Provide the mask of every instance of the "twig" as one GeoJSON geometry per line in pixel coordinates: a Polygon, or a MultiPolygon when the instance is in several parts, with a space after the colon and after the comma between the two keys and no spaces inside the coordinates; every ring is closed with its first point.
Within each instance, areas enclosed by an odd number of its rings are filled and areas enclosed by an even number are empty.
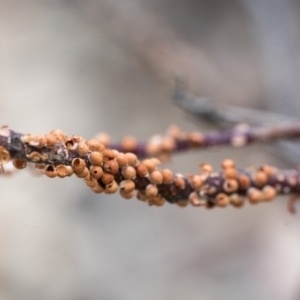
{"type": "Polygon", "coordinates": [[[300,194],[300,172],[296,170],[278,170],[274,167],[264,166],[257,169],[252,168],[246,169],[236,169],[233,161],[227,159],[222,162],[222,171],[214,174],[212,168],[209,164],[200,164],[201,174],[190,174],[186,176],[182,174],[174,174],[169,169],[159,170],[157,167],[161,161],[155,158],[139,161],[136,155],[132,153],[123,153],[116,150],[107,149],[97,139],[86,140],[79,136],[68,137],[61,130],[54,130],[48,134],[39,136],[14,132],[7,127],[3,127],[0,131],[0,162],[6,163],[12,160],[15,167],[19,169],[25,168],[27,163],[33,163],[47,176],[51,178],[58,177],[63,178],[74,174],[81,179],[96,193],[112,194],[120,190],[120,194],[127,199],[131,198],[136,194],[137,198],[152,205],[163,205],[165,201],[172,203],[176,203],[180,206],[185,206],[189,203],[195,206],[203,206],[209,208],[216,206],[224,207],[230,204],[236,207],[240,207],[244,205],[246,198],[251,203],[267,202],[275,198],[277,194],[300,194]]]}
{"type": "Polygon", "coordinates": [[[240,147],[259,142],[267,142],[285,139],[298,139],[300,136],[300,122],[286,122],[271,126],[251,127],[245,124],[238,125],[234,129],[223,131],[218,131],[209,133],[191,132],[184,132],[175,126],[171,126],[165,135],[156,135],[145,142],[137,142],[133,137],[125,137],[120,144],[107,144],[108,147],[123,152],[132,152],[141,157],[167,155],[176,152],[181,152],[193,149],[206,149],[212,147],[225,146],[240,147]]]}
{"type": "Polygon", "coordinates": [[[292,117],[278,113],[256,109],[225,104],[214,105],[212,101],[205,97],[199,97],[188,91],[180,78],[177,78],[174,92],[172,97],[174,102],[180,107],[186,111],[198,117],[214,124],[229,126],[233,126],[240,123],[245,123],[258,126],[275,124],[279,122],[288,121],[292,122],[297,120],[292,117]]]}

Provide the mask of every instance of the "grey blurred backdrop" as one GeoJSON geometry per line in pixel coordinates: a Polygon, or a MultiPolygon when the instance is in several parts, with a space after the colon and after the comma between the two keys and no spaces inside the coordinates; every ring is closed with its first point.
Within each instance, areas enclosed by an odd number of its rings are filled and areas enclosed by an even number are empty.
{"type": "MultiPolygon", "coordinates": [[[[277,111],[296,118],[299,114],[300,2],[288,0],[243,0],[237,1],[181,0],[89,0],[85,1],[27,0],[0,0],[0,120],[15,130],[40,134],[59,128],[70,134],[78,134],[90,138],[100,131],[106,131],[117,141],[126,134],[131,134],[140,139],[145,139],[155,133],[161,133],[171,124],[177,124],[186,130],[211,130],[216,128],[192,117],[174,105],[170,96],[174,88],[174,77],[180,75],[193,93],[207,97],[216,105],[221,103],[277,111]]],[[[126,201],[119,196],[94,195],[76,178],[62,180],[37,177],[26,170],[8,178],[1,177],[0,200],[0,300],[21,299],[108,299],[300,299],[300,253],[299,214],[291,217],[285,209],[287,198],[280,197],[272,204],[254,206],[246,205],[241,211],[230,208],[209,211],[190,207],[181,210],[178,206],[150,207],[134,199],[126,201]]],[[[167,166],[175,172],[198,172],[198,162],[210,162],[216,169],[223,158],[231,157],[242,167],[267,163],[286,168],[291,167],[291,163],[280,149],[257,145],[244,149],[221,149],[176,155],[167,166]]]]}

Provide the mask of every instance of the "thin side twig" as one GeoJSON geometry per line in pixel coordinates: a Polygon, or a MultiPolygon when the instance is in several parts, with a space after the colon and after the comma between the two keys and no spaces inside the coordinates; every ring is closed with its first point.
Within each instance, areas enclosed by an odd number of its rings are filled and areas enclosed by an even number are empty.
{"type": "Polygon", "coordinates": [[[215,105],[211,100],[206,97],[200,97],[193,94],[192,92],[188,91],[181,79],[179,77],[176,81],[174,92],[172,96],[174,103],[186,111],[206,121],[219,125],[228,127],[229,126],[233,126],[240,123],[245,123],[257,126],[267,125],[271,125],[285,121],[295,122],[297,119],[290,116],[274,112],[263,110],[226,104],[221,104],[215,105]]]}
{"type": "Polygon", "coordinates": [[[300,122],[284,122],[271,126],[266,126],[252,127],[246,124],[241,124],[232,129],[207,133],[195,132],[187,132],[181,131],[177,126],[171,126],[165,135],[155,135],[145,142],[139,142],[131,137],[126,137],[119,143],[113,143],[105,145],[108,147],[123,152],[132,152],[141,157],[168,155],[172,153],[182,152],[193,149],[205,149],[213,147],[225,146],[240,147],[259,142],[268,142],[286,139],[299,139],[300,135],[300,122]]]}

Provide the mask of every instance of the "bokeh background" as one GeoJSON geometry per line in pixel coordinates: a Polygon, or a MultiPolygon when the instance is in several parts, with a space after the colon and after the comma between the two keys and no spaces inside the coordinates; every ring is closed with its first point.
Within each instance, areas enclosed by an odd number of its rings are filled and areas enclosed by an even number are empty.
{"type": "MultiPolygon", "coordinates": [[[[176,124],[185,130],[215,130],[220,128],[195,118],[174,105],[172,98],[175,76],[183,78],[190,91],[211,101],[214,105],[225,104],[276,111],[291,117],[298,117],[300,110],[299,64],[300,60],[300,2],[289,0],[186,0],[122,0],[41,0],[0,0],[0,123],[18,131],[42,134],[58,127],[70,135],[77,134],[90,138],[100,131],[108,132],[116,142],[129,133],[143,140],[156,133],[163,133],[170,124],[176,124]]],[[[0,300],[33,299],[108,299],[300,299],[300,215],[292,216],[286,210],[286,197],[279,197],[271,204],[255,206],[247,205],[241,210],[230,208],[209,211],[190,207],[183,209],[176,206],[150,207],[134,199],[124,200],[118,195],[95,195],[76,178],[52,179],[35,176],[26,170],[9,177],[0,177],[0,300]]],[[[199,162],[209,162],[217,169],[223,158],[231,157],[242,167],[269,163],[284,168],[295,167],[299,160],[297,148],[256,145],[242,149],[219,149],[176,155],[166,166],[177,172],[198,172],[199,162]]]]}

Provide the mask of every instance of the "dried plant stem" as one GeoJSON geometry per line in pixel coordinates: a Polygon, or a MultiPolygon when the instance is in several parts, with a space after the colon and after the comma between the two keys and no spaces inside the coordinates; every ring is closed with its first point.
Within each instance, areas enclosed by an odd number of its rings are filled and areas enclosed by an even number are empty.
{"type": "Polygon", "coordinates": [[[216,105],[209,99],[205,97],[199,97],[187,90],[180,78],[178,77],[173,95],[173,102],[186,111],[198,117],[215,125],[220,125],[223,127],[233,126],[240,123],[245,123],[258,126],[267,125],[271,125],[289,120],[290,122],[297,121],[297,119],[286,115],[269,111],[251,108],[225,104],[220,104],[216,105]]]}
{"type": "Polygon", "coordinates": [[[164,154],[170,154],[176,152],[181,152],[193,149],[204,149],[212,147],[225,146],[240,147],[259,142],[269,142],[282,139],[296,139],[300,137],[300,122],[282,122],[277,125],[269,126],[251,127],[245,124],[241,124],[230,130],[207,133],[193,132],[183,132],[177,127],[171,126],[165,135],[156,135],[145,142],[138,142],[129,137],[124,139],[120,144],[114,144],[106,145],[110,148],[123,152],[131,151],[140,157],[157,156],[164,154]]]}
{"type": "MultiPolygon", "coordinates": [[[[74,174],[78,177],[83,179],[87,186],[97,193],[105,193],[110,194],[119,191],[122,196],[127,199],[131,198],[136,194],[137,198],[150,204],[160,206],[166,201],[170,203],[176,203],[180,206],[185,206],[190,203],[194,206],[203,206],[209,208],[216,206],[225,207],[230,204],[236,207],[242,207],[247,199],[253,204],[271,201],[279,194],[300,195],[300,170],[280,170],[266,165],[259,168],[237,169],[233,161],[228,159],[224,160],[221,165],[223,170],[214,174],[211,166],[207,164],[200,164],[200,174],[190,174],[186,176],[182,174],[173,174],[169,169],[159,170],[157,167],[161,161],[155,158],[139,161],[136,155],[132,153],[123,153],[116,150],[108,149],[96,139],[86,140],[79,136],[68,137],[61,130],[54,130],[48,134],[39,136],[14,132],[7,127],[2,127],[0,131],[0,159],[2,164],[12,160],[17,169],[24,169],[27,163],[34,163],[40,171],[50,178],[57,177],[63,178],[74,174]]],[[[283,133],[288,133],[290,137],[296,137],[300,133],[293,127],[281,127],[280,133],[268,131],[268,137],[271,133],[273,137],[281,137],[283,133]]],[[[289,204],[290,211],[294,211],[295,197],[289,204]]],[[[258,137],[263,137],[266,132],[259,132],[258,137]]]]}

